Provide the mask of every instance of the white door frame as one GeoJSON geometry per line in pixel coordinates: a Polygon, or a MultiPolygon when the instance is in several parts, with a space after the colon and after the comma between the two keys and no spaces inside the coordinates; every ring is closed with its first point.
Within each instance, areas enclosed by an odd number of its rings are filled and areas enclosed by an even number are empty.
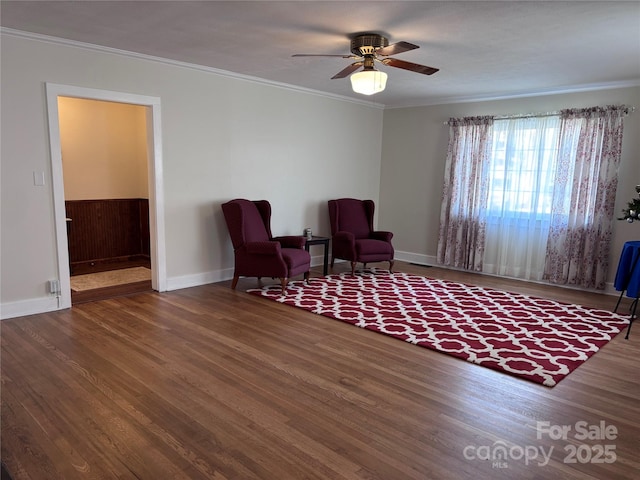
{"type": "Polygon", "coordinates": [[[163,181],[161,118],[160,98],[155,97],[74,86],[46,83],[46,89],[52,176],[52,184],[58,265],[58,276],[60,283],[60,309],[71,307],[70,275],[62,158],[58,106],[58,97],[71,97],[131,104],[146,107],[148,164],[150,243],[152,274],[152,288],[157,291],[166,291],[166,268],[163,181]]]}

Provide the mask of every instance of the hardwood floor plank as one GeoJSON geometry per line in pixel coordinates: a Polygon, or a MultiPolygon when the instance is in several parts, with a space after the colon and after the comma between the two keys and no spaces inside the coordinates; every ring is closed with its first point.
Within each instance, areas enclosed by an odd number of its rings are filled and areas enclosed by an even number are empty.
{"type": "MultiPolygon", "coordinates": [[[[2,386],[2,459],[14,479],[270,479],[508,479],[575,479],[634,478],[639,470],[640,428],[640,335],[619,335],[552,389],[367,330],[245,293],[244,289],[258,287],[257,279],[241,279],[235,292],[224,282],[160,294],[150,292],[76,305],[70,310],[0,321],[2,386]],[[614,463],[567,462],[567,448],[583,447],[583,454],[593,455],[594,445],[614,445],[614,463]],[[576,440],[576,421],[591,426],[612,425],[619,431],[615,439],[576,440]],[[537,431],[538,422],[573,428],[567,439],[554,439],[537,431]],[[501,445],[514,453],[503,462],[477,457],[501,445]],[[539,456],[529,459],[515,457],[527,448],[539,456]],[[550,453],[543,466],[540,449],[550,453]]],[[[611,310],[618,298],[548,286],[397,262],[396,270],[524,293],[611,310]]],[[[347,268],[338,263],[334,272],[347,268]]]]}
{"type": "MultiPolygon", "coordinates": [[[[166,464],[158,454],[148,459],[148,452],[155,452],[146,448],[148,443],[144,437],[145,430],[139,430],[128,415],[113,402],[115,395],[110,386],[102,382],[101,376],[94,371],[100,367],[83,368],[84,361],[72,361],[61,354],[58,348],[48,343],[46,339],[38,336],[40,345],[47,349],[56,351],[57,362],[46,369],[49,380],[39,385],[37,395],[53,399],[53,401],[44,403],[38,421],[50,423],[65,431],[59,435],[71,435],[71,438],[83,439],[71,447],[64,445],[63,451],[73,451],[73,447],[82,455],[92,460],[80,463],[72,462],[79,471],[87,471],[91,464],[98,465],[92,469],[99,473],[98,478],[102,478],[102,472],[112,472],[120,474],[133,472],[141,478],[151,477],[152,473],[148,470],[148,466],[166,464]],[[57,403],[55,399],[64,397],[66,389],[74,392],[67,402],[57,403]],[[115,456],[104,455],[105,446],[112,450],[115,456]],[[78,409],[79,404],[84,408],[78,409]]],[[[55,437],[47,427],[47,438],[55,437]]]]}

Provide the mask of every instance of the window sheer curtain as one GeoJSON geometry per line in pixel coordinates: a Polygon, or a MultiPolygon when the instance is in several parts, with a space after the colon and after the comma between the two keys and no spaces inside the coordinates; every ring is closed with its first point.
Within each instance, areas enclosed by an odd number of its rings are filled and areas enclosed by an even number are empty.
{"type": "Polygon", "coordinates": [[[561,112],[562,123],[556,177],[557,181],[553,200],[550,233],[546,249],[546,260],[544,278],[552,283],[573,285],[604,290],[607,271],[614,216],[614,207],[618,178],[618,170],[622,151],[623,119],[630,109],[624,105],[565,110],[561,112]]]}
{"type": "Polygon", "coordinates": [[[489,180],[488,173],[488,162],[491,153],[493,117],[467,117],[459,119],[450,119],[448,123],[450,128],[442,201],[437,260],[440,264],[469,270],[482,271],[482,267],[485,239],[486,218],[484,214],[487,205],[489,180]]]}
{"type": "Polygon", "coordinates": [[[492,155],[490,162],[490,189],[491,195],[486,215],[486,233],[483,272],[537,281],[543,280],[547,240],[551,223],[550,218],[560,120],[558,115],[515,119],[496,120],[494,124],[492,155]]]}

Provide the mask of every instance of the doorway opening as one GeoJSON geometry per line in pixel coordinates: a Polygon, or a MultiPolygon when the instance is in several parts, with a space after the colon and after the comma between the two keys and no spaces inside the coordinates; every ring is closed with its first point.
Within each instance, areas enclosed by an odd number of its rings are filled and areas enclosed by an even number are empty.
{"type": "Polygon", "coordinates": [[[158,98],[125,93],[51,84],[47,84],[47,99],[49,122],[60,295],[60,308],[69,308],[72,304],[147,290],[166,291],[166,285],[160,116],[160,102],[158,98]],[[77,287],[77,279],[85,275],[81,286],[77,287]],[[76,285],[72,294],[71,277],[76,285]]]}
{"type": "Polygon", "coordinates": [[[68,241],[72,304],[80,303],[151,290],[151,273],[149,227],[148,176],[145,106],[69,97],[58,97],[60,134],[68,241]]]}

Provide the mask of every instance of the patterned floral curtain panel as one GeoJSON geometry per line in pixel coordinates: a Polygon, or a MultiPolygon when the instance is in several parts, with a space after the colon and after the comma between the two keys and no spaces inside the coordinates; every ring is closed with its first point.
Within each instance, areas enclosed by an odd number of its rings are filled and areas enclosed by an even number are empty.
{"type": "Polygon", "coordinates": [[[613,222],[618,170],[621,157],[623,119],[632,109],[623,105],[566,110],[553,114],[527,116],[508,126],[506,120],[490,117],[468,117],[449,120],[449,140],[444,180],[437,260],[442,265],[476,271],[597,289],[605,289],[613,222]],[[539,165],[535,171],[527,166],[527,162],[539,165]],[[506,140],[500,139],[508,129],[506,140]]]}
{"type": "Polygon", "coordinates": [[[629,106],[609,106],[583,109],[570,109],[561,111],[561,134],[556,177],[557,181],[553,200],[550,233],[548,239],[544,278],[552,283],[573,285],[603,290],[605,285],[614,217],[614,208],[618,179],[618,170],[622,153],[623,119],[629,112],[629,106]]]}
{"type": "Polygon", "coordinates": [[[486,218],[484,214],[487,206],[489,177],[488,172],[488,165],[491,153],[493,117],[469,117],[449,120],[450,133],[445,171],[444,187],[442,200],[437,261],[444,265],[478,271],[482,271],[482,263],[485,241],[486,218]]]}

